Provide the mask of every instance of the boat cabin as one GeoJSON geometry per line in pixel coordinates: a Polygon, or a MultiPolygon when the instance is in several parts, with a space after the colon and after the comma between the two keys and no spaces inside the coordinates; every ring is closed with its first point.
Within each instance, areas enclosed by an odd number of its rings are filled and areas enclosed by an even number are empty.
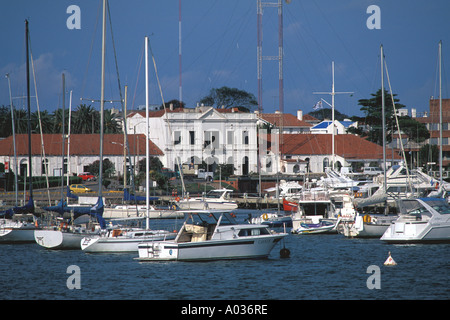
{"type": "Polygon", "coordinates": [[[189,242],[197,242],[211,240],[219,240],[232,239],[240,237],[266,235],[271,234],[267,227],[258,225],[246,225],[238,224],[233,213],[223,212],[193,212],[188,214],[188,216],[174,241],[178,243],[189,242]]]}

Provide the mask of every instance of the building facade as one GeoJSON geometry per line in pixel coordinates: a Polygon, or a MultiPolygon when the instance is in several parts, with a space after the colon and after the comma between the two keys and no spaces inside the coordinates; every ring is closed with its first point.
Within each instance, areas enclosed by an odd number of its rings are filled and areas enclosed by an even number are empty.
{"type": "MultiPolygon", "coordinates": [[[[257,114],[240,112],[236,108],[230,109],[217,109],[210,107],[201,106],[194,108],[168,108],[167,110],[149,111],[149,137],[164,154],[161,161],[165,167],[176,171],[179,165],[197,165],[205,163],[210,171],[214,171],[218,164],[233,164],[235,175],[246,175],[252,172],[257,172],[257,114]]],[[[127,118],[127,128],[130,133],[146,134],[146,111],[132,112],[127,118]]]]}

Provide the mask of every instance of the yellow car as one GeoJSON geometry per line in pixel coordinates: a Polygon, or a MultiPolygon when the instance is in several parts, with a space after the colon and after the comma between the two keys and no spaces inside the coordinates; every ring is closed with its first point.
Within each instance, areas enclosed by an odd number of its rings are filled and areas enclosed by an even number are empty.
{"type": "Polygon", "coordinates": [[[91,192],[92,190],[81,184],[73,184],[69,187],[72,192],[77,193],[84,193],[91,192]]]}

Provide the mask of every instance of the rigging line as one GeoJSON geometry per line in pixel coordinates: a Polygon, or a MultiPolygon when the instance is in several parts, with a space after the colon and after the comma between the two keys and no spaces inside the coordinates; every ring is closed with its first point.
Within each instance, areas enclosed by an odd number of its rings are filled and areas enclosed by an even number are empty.
{"type": "Polygon", "coordinates": [[[397,128],[398,133],[401,147],[403,157],[406,165],[405,165],[407,176],[408,182],[411,192],[413,192],[412,184],[408,167],[408,165],[404,149],[403,142],[401,138],[401,132],[398,120],[398,118],[395,105],[394,97],[392,91],[387,64],[385,57],[384,59],[385,63],[385,67],[388,84],[390,92],[391,100],[392,100],[393,112],[395,117],[397,128]]]}
{"type": "MultiPolygon", "coordinates": [[[[30,60],[31,62],[31,68],[32,68],[34,84],[36,101],[37,106],[38,120],[40,130],[41,150],[41,164],[44,158],[45,161],[46,160],[46,156],[44,142],[43,138],[42,125],[40,113],[39,101],[38,97],[35,72],[33,54],[32,56],[31,41],[31,36],[29,33],[30,60]]],[[[49,205],[51,204],[50,190],[49,183],[48,173],[47,166],[45,171],[46,173],[47,193],[49,205]]]]}
{"type": "Polygon", "coordinates": [[[136,84],[135,85],[133,97],[132,104],[131,108],[134,110],[134,106],[136,97],[139,80],[140,74],[143,58],[144,51],[144,47],[142,47],[139,62],[139,66],[137,72],[136,84]]]}
{"type": "Polygon", "coordinates": [[[88,61],[83,79],[83,82],[81,88],[81,97],[85,96],[84,95],[84,91],[86,84],[88,71],[92,54],[94,44],[95,36],[96,34],[99,21],[100,12],[102,5],[102,1],[100,0],[99,3],[97,14],[96,21],[94,28],[94,31],[92,36],[90,48],[88,57],[88,61]]]}
{"type": "MultiPolygon", "coordinates": [[[[152,55],[152,59],[154,67],[156,77],[159,89],[162,102],[164,110],[165,116],[168,126],[168,128],[172,136],[172,137],[171,141],[174,142],[174,133],[171,128],[170,122],[168,118],[168,114],[164,100],[163,94],[158,74],[155,58],[152,50],[151,43],[149,38],[147,38],[151,55],[152,55]]],[[[180,163],[180,159],[177,155],[175,158],[177,162],[178,167],[180,171],[180,176],[182,184],[183,192],[183,197],[186,193],[186,189],[185,185],[182,171],[182,167],[180,163]]]]}

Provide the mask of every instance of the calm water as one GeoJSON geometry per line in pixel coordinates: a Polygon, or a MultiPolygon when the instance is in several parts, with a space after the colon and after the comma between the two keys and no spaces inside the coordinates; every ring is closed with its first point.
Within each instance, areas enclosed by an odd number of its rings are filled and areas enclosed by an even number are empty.
{"type": "MultiPolygon", "coordinates": [[[[450,300],[450,244],[412,245],[388,245],[376,239],[348,239],[341,235],[289,235],[285,240],[274,248],[268,260],[217,261],[211,262],[140,262],[134,259],[138,254],[87,254],[81,251],[49,251],[35,244],[0,246],[0,265],[1,271],[0,283],[2,299],[59,299],[82,300],[93,299],[136,300],[263,300],[271,299],[284,300],[325,299],[329,300],[350,299],[419,299],[450,300]],[[81,272],[81,290],[69,290],[65,284],[69,276],[66,269],[71,265],[77,265],[81,272]],[[372,273],[367,273],[367,268],[372,265],[379,266],[381,289],[368,289],[367,282],[372,273]],[[382,266],[390,251],[398,265],[391,267],[382,266]],[[281,259],[278,254],[283,245],[291,251],[290,259],[281,259]]],[[[240,213],[237,217],[243,219],[248,213],[240,213]]]]}

